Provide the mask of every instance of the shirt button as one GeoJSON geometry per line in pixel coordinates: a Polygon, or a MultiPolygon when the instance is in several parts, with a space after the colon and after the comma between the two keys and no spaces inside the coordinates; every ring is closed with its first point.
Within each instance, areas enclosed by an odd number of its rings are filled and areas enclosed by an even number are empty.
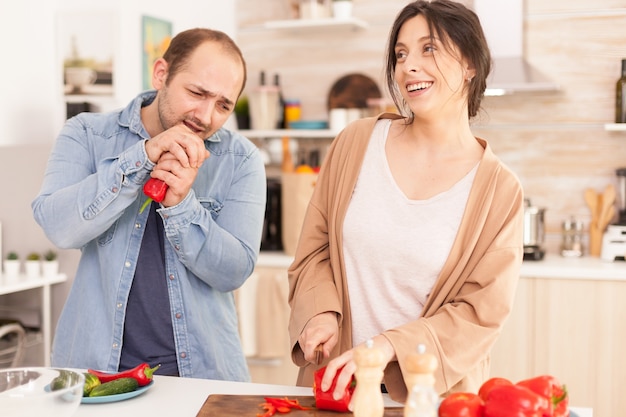
{"type": "Polygon", "coordinates": [[[136,167],[140,167],[141,166],[141,162],[140,161],[136,161],[135,165],[136,167]]]}
{"type": "Polygon", "coordinates": [[[131,265],[132,264],[128,261],[125,262],[125,267],[130,267],[131,265]]]}
{"type": "Polygon", "coordinates": [[[174,280],[175,278],[176,277],[172,274],[170,274],[169,277],[170,280],[174,280]]]}
{"type": "Polygon", "coordinates": [[[178,319],[179,319],[183,316],[179,313],[176,313],[175,317],[178,319]]]}
{"type": "Polygon", "coordinates": [[[186,358],[186,354],[187,353],[183,352],[180,354],[181,358],[184,358],[182,359],[186,358]]]}
{"type": "Polygon", "coordinates": [[[119,347],[118,346],[118,344],[117,343],[113,343],[112,347],[115,348],[119,347]]]}
{"type": "Polygon", "coordinates": [[[122,303],[118,303],[117,306],[118,310],[120,308],[122,308],[123,304],[122,303]]]}
{"type": "Polygon", "coordinates": [[[181,248],[177,245],[174,246],[174,247],[176,251],[179,251],[180,249],[181,248]]]}
{"type": "Polygon", "coordinates": [[[110,190],[114,193],[117,193],[118,192],[118,188],[116,187],[114,187],[110,190]]]}
{"type": "Polygon", "coordinates": [[[137,224],[136,222],[135,227],[137,229],[141,228],[141,226],[138,222],[137,224]]]}

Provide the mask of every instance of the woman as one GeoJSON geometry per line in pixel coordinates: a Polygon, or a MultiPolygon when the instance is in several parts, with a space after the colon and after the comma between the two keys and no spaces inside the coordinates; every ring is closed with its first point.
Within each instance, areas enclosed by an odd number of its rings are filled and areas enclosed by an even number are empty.
{"type": "Polygon", "coordinates": [[[407,390],[403,377],[407,357],[421,343],[439,359],[435,388],[441,396],[454,391],[476,391],[489,374],[489,353],[511,309],[522,259],[523,195],[518,179],[493,153],[486,141],[473,136],[468,121],[478,113],[491,65],[489,50],[477,16],[463,5],[449,0],[415,1],[400,11],[393,25],[388,42],[386,77],[389,90],[402,115],[385,114],[351,123],[334,141],[322,168],[307,213],[293,264],[289,268],[291,318],[289,326],[293,360],[301,368],[297,384],[310,386],[315,369],[315,348],[321,344],[327,370],[321,386],[326,391],[339,371],[335,395],[338,399],[354,373],[353,349],[370,338],[388,359],[383,383],[393,399],[405,402],[407,390]]]}

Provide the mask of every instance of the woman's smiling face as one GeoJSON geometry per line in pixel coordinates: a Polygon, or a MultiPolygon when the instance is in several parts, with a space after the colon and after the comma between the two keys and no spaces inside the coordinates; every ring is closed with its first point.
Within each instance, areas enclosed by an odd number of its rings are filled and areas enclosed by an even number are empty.
{"type": "Polygon", "coordinates": [[[404,22],[400,30],[394,50],[396,59],[395,77],[400,93],[416,117],[425,117],[461,111],[467,112],[466,84],[474,75],[473,70],[469,69],[465,59],[463,59],[455,46],[451,44],[446,47],[445,41],[431,34],[426,19],[420,14],[404,22]]]}

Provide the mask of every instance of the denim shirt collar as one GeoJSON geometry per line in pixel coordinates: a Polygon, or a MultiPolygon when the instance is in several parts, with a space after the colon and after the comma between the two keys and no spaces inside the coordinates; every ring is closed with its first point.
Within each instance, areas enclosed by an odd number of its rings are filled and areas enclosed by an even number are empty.
{"type": "MultiPolygon", "coordinates": [[[[121,112],[118,121],[119,125],[128,128],[133,133],[138,135],[144,139],[150,139],[150,137],[143,125],[141,118],[141,108],[152,103],[156,97],[157,93],[156,90],[149,90],[140,94],[125,108],[121,112]]],[[[211,137],[204,139],[211,142],[221,142],[222,140],[220,133],[224,133],[222,128],[218,129],[211,137]]]]}

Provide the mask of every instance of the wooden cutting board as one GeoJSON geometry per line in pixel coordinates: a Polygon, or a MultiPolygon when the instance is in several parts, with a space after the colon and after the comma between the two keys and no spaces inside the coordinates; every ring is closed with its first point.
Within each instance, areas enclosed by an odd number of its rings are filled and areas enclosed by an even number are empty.
{"type": "MultiPolygon", "coordinates": [[[[219,395],[215,394],[208,397],[196,417],[213,417],[217,416],[224,417],[256,417],[257,413],[262,413],[263,409],[258,405],[264,402],[264,396],[254,395],[219,395]]],[[[313,396],[289,396],[290,399],[298,399],[301,405],[312,408],[309,410],[292,410],[287,414],[276,414],[287,417],[302,417],[306,416],[325,417],[332,417],[353,416],[353,413],[341,413],[330,411],[317,410],[314,405],[314,400],[313,396]]],[[[384,417],[403,417],[403,409],[399,407],[385,409],[384,417]]]]}

